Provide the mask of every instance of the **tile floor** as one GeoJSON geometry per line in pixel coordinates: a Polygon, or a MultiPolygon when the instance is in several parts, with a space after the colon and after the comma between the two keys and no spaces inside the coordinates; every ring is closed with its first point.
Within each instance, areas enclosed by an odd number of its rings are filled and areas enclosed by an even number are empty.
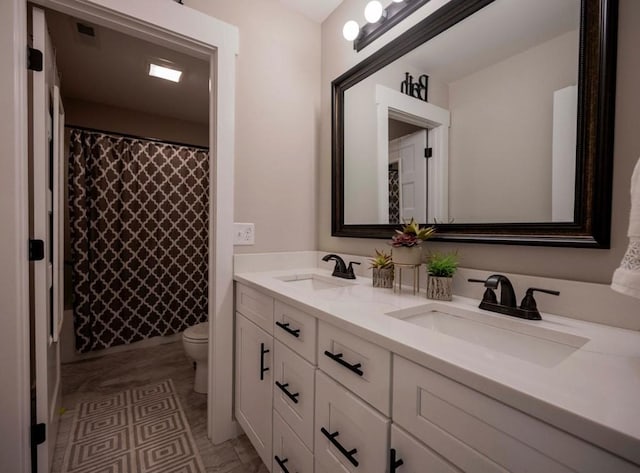
{"type": "Polygon", "coordinates": [[[167,344],[108,355],[98,358],[62,365],[62,406],[67,410],[61,417],[58,440],[56,444],[52,473],[61,473],[66,445],[74,414],[74,409],[79,402],[170,378],[172,379],[199,449],[207,473],[268,473],[245,435],[218,445],[213,445],[206,436],[206,395],[195,393],[192,388],[193,380],[193,372],[190,361],[185,357],[181,342],[174,342],[167,344]]]}

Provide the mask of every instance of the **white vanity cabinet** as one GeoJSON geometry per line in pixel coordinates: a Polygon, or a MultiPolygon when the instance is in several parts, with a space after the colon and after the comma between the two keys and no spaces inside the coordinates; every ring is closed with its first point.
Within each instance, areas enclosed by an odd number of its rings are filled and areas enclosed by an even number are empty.
{"type": "Polygon", "coordinates": [[[356,329],[346,330],[330,323],[331,315],[318,320],[297,306],[287,304],[252,288],[236,283],[236,308],[235,415],[266,466],[275,473],[490,473],[640,473],[638,466],[424,366],[416,363],[372,342],[356,329]]]}
{"type": "Polygon", "coordinates": [[[316,359],[316,318],[245,285],[236,284],[236,309],[235,414],[238,421],[269,471],[291,473],[313,473],[314,461],[313,457],[316,359]]]}
{"type": "Polygon", "coordinates": [[[271,466],[272,444],[272,399],[273,373],[272,369],[273,351],[273,337],[239,313],[236,313],[235,380],[235,416],[263,461],[267,465],[271,466]]]}
{"type": "Polygon", "coordinates": [[[393,421],[464,472],[560,473],[579,472],[583,473],[626,472],[639,472],[637,467],[595,446],[506,405],[422,366],[398,356],[394,356],[393,407],[393,421]]]}

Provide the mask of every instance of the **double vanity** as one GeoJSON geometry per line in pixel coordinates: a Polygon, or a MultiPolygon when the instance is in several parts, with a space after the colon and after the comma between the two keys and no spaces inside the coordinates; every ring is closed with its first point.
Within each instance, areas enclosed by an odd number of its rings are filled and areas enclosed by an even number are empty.
{"type": "Polygon", "coordinates": [[[259,270],[236,268],[235,302],[236,352],[235,416],[270,471],[289,473],[364,472],[368,473],[467,472],[639,472],[640,468],[640,334],[629,331],[543,313],[541,321],[523,320],[478,309],[478,300],[455,296],[452,302],[429,301],[424,296],[373,288],[369,278],[347,280],[331,277],[331,272],[317,267],[259,270]]]}

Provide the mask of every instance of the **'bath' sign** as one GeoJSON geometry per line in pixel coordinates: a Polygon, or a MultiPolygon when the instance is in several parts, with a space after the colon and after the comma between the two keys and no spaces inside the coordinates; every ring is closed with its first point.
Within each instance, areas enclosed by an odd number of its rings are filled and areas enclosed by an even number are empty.
{"type": "Polygon", "coordinates": [[[427,102],[428,81],[429,77],[428,75],[424,74],[419,77],[415,82],[413,77],[410,73],[406,72],[405,75],[405,80],[401,82],[401,92],[405,94],[424,101],[427,102]]]}

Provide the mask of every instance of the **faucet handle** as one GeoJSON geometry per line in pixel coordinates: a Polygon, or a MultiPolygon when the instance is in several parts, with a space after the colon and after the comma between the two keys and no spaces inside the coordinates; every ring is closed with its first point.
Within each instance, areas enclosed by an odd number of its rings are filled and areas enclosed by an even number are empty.
{"type": "Polygon", "coordinates": [[[347,273],[349,276],[353,276],[353,279],[355,279],[355,275],[354,271],[353,264],[359,265],[362,263],[354,261],[350,261],[348,265],[347,272],[347,273]]]}
{"type": "Polygon", "coordinates": [[[533,296],[533,292],[539,292],[558,296],[560,293],[559,291],[537,288],[529,288],[526,292],[525,296],[522,301],[520,307],[521,309],[526,310],[533,311],[537,312],[537,304],[533,296]]]}
{"type": "MultiPolygon", "coordinates": [[[[483,295],[482,303],[483,302],[488,302],[494,304],[498,303],[497,302],[497,297],[493,289],[487,287],[483,295]]],[[[467,280],[469,281],[468,282],[480,283],[485,284],[486,282],[487,281],[483,280],[471,278],[467,280]]]]}

